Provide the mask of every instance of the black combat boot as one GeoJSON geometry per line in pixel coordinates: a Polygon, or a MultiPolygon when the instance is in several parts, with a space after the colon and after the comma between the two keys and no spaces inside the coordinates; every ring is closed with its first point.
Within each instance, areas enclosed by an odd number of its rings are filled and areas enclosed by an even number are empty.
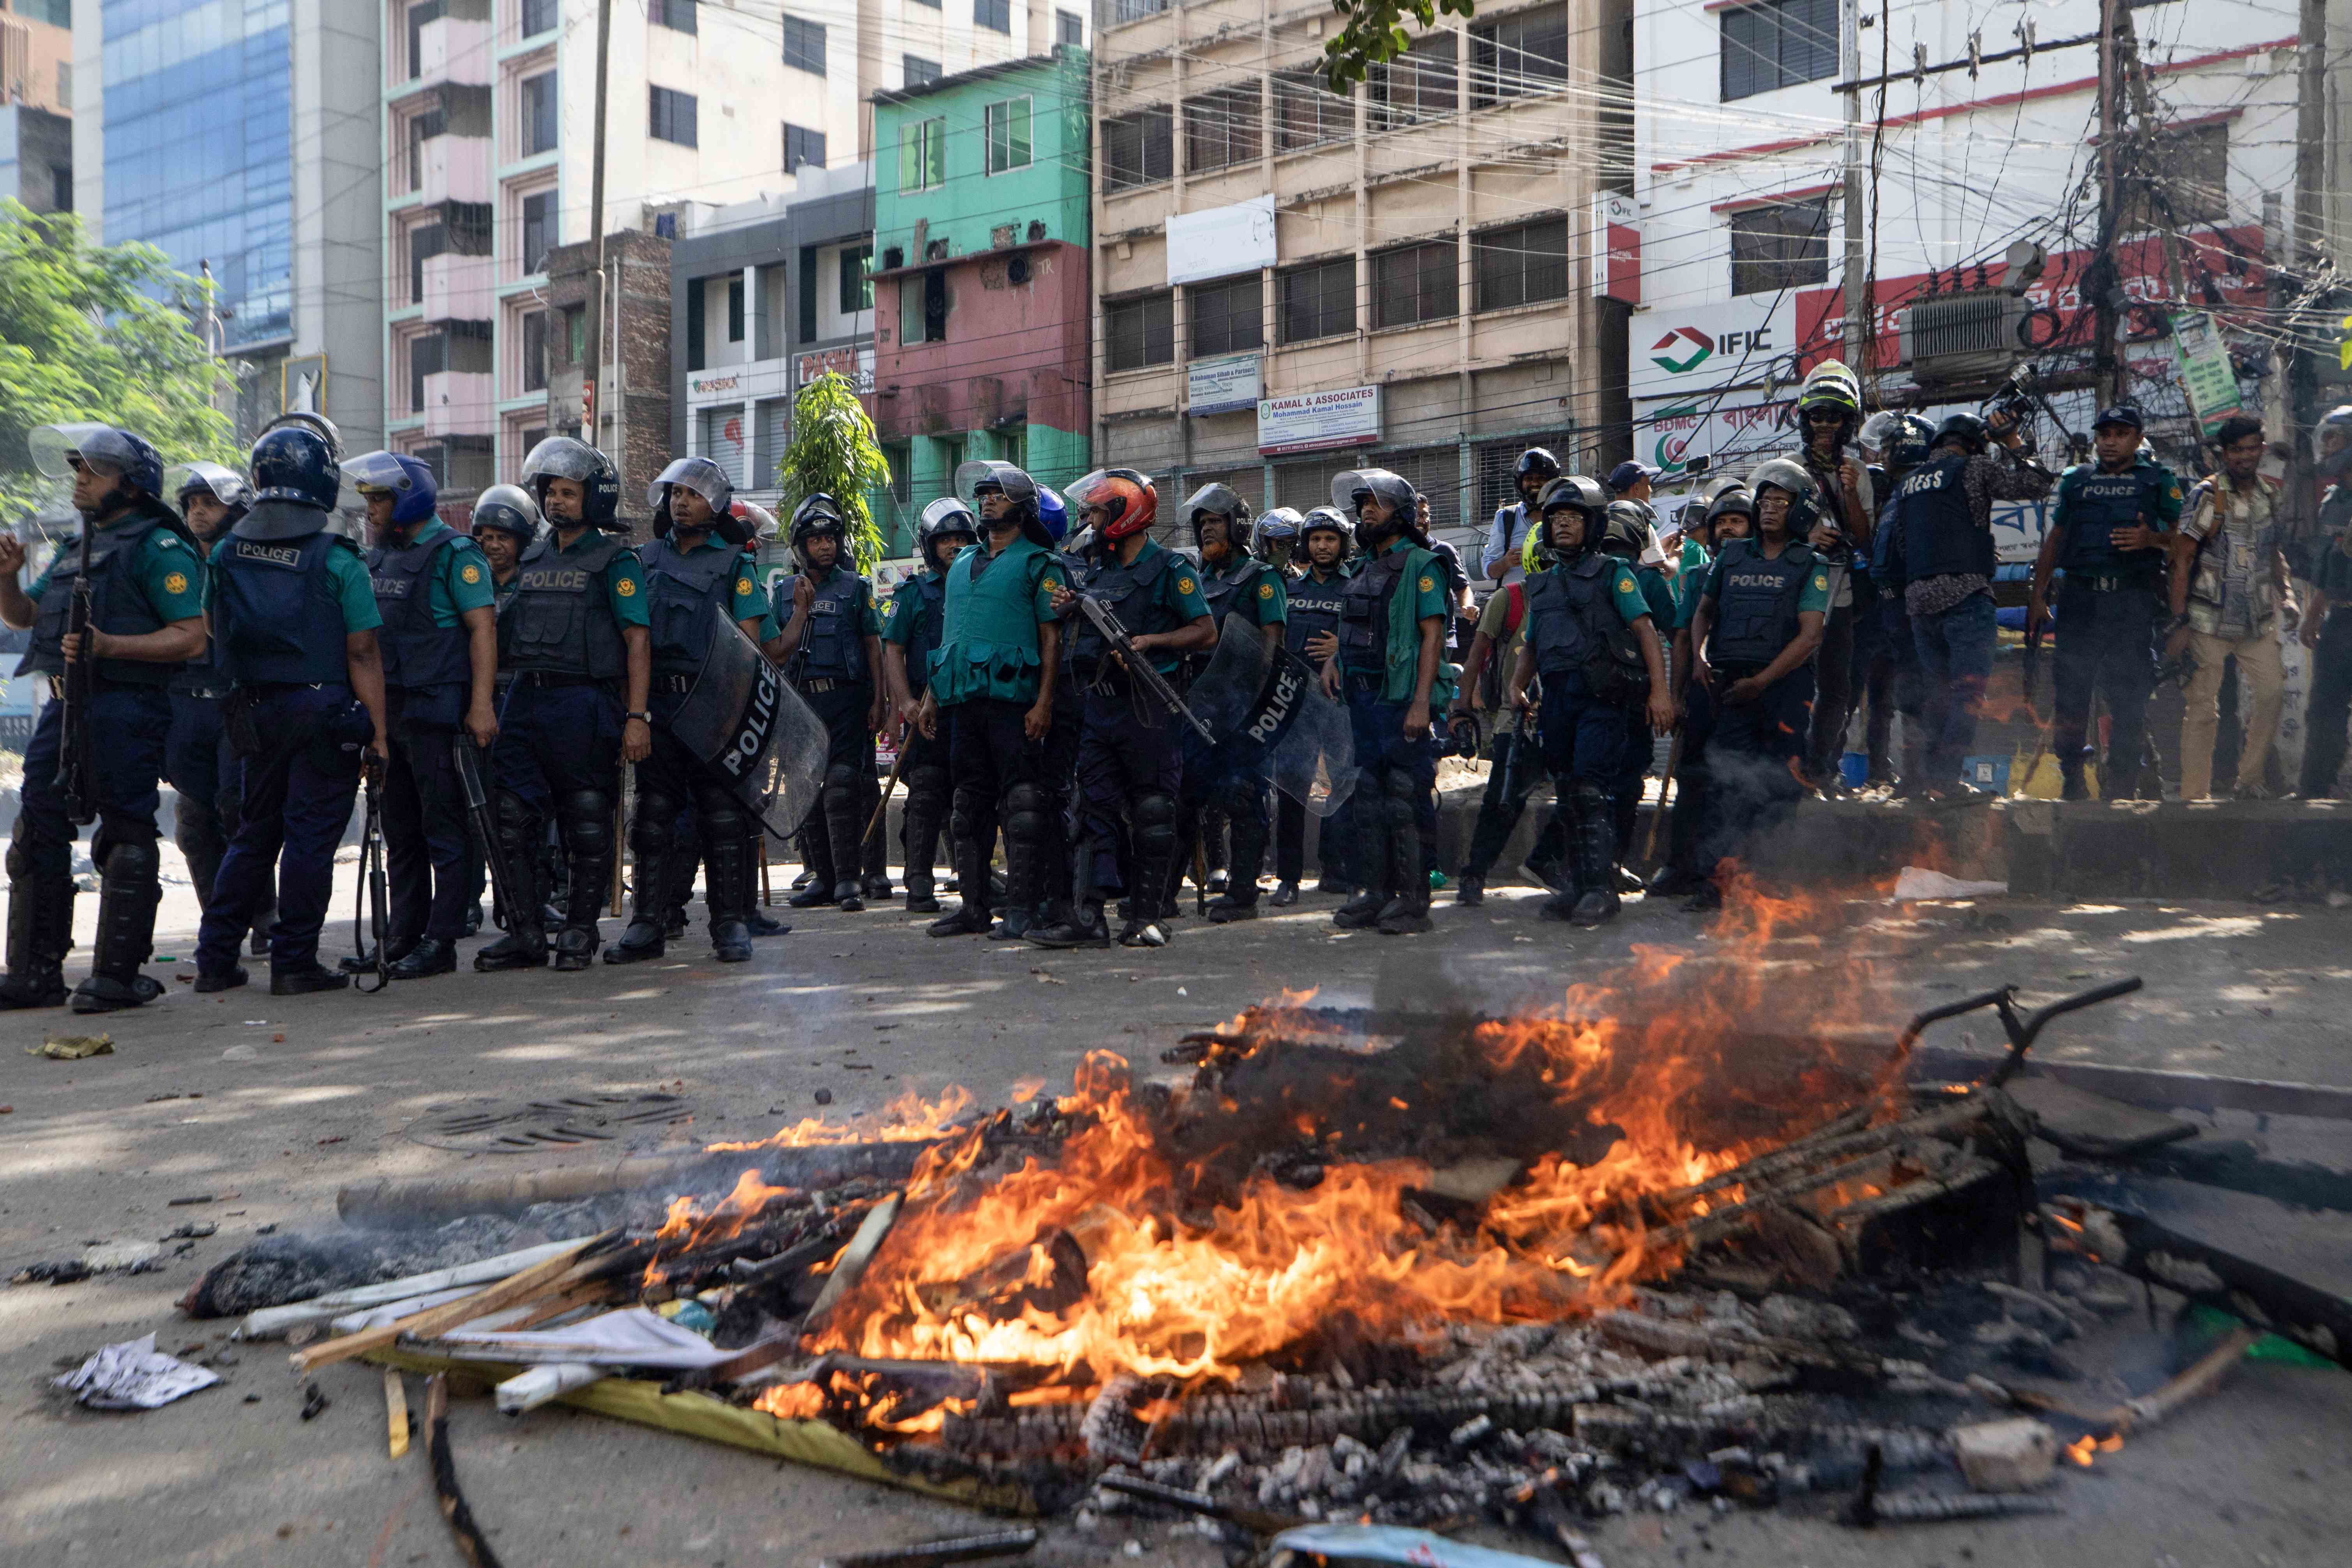
{"type": "Polygon", "coordinates": [[[6,936],[7,974],[0,980],[0,1011],[64,1005],[68,995],[62,978],[62,963],[70,937],[75,889],[68,876],[18,876],[11,880],[6,936]]]}
{"type": "Polygon", "coordinates": [[[1389,826],[1377,776],[1369,776],[1360,784],[1359,798],[1350,815],[1357,837],[1349,850],[1349,864],[1360,868],[1366,882],[1332,914],[1335,925],[1350,931],[1376,927],[1382,912],[1391,900],[1385,884],[1391,873],[1389,826]]]}
{"type": "Polygon", "coordinates": [[[1431,891],[1422,839],[1414,815],[1412,794],[1395,790],[1393,782],[1387,803],[1387,841],[1393,896],[1379,913],[1377,927],[1384,934],[1418,934],[1433,929],[1429,915],[1431,891]]]}
{"type": "Polygon", "coordinates": [[[829,907],[837,901],[833,848],[825,826],[822,820],[813,820],[802,829],[799,839],[806,871],[806,882],[786,900],[791,908],[829,907]]]}
{"type": "Polygon", "coordinates": [[[676,811],[648,809],[641,799],[640,822],[633,835],[635,860],[631,894],[631,917],[620,938],[603,951],[603,962],[620,965],[665,956],[668,917],[677,891],[672,868],[677,857],[673,840],[676,811]]]}
{"type": "Polygon", "coordinates": [[[1621,898],[1616,887],[1617,828],[1611,799],[1598,784],[1585,784],[1576,786],[1577,812],[1570,850],[1575,864],[1578,882],[1582,889],[1570,910],[1570,923],[1590,929],[1614,918],[1621,909],[1621,898]]]}
{"type": "Polygon", "coordinates": [[[711,823],[704,847],[708,884],[708,901],[713,955],[720,963],[746,963],[752,955],[752,935],[749,921],[756,891],[751,846],[737,821],[711,823]]]}
{"type": "Polygon", "coordinates": [[[101,874],[100,909],[91,973],[74,991],[70,1005],[76,1014],[100,1014],[139,1006],[161,994],[161,985],[139,972],[151,954],[155,911],[160,899],[159,861],[155,839],[114,844],[107,853],[101,874]]]}
{"type": "Polygon", "coordinates": [[[478,973],[542,967],[547,962],[548,949],[543,922],[543,902],[537,824],[524,818],[506,805],[512,797],[500,795],[499,847],[510,884],[511,906],[503,910],[506,934],[476,952],[473,963],[478,973]]]}
{"type": "Polygon", "coordinates": [[[927,931],[933,937],[987,934],[992,922],[989,900],[991,883],[984,843],[977,835],[968,831],[969,824],[959,816],[952,846],[961,896],[960,907],[929,924],[927,931]]]}

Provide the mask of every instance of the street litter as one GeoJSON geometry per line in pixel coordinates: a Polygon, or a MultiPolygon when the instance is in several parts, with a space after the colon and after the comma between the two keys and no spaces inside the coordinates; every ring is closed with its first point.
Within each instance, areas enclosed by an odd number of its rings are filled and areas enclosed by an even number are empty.
{"type": "Polygon", "coordinates": [[[109,1033],[96,1036],[83,1037],[61,1036],[49,1037],[38,1047],[26,1047],[26,1054],[58,1060],[77,1060],[102,1055],[114,1054],[114,1045],[109,1033]]]}
{"type": "Polygon", "coordinates": [[[1891,898],[1893,901],[1904,901],[1970,899],[2005,894],[2009,889],[2007,881],[1970,880],[1957,879],[1941,872],[1913,866],[1906,866],[1900,871],[1891,898]]]}
{"type": "Polygon", "coordinates": [[[107,1345],[88,1358],[77,1371],[53,1380],[55,1385],[76,1394],[79,1403],[91,1408],[106,1410],[154,1409],[220,1382],[217,1373],[155,1352],[155,1337],[152,1332],[142,1339],[107,1345]]]}

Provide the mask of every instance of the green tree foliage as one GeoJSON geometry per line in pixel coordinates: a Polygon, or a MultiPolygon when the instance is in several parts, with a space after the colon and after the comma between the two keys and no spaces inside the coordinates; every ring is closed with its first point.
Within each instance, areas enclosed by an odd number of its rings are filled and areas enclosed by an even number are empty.
{"type": "Polygon", "coordinates": [[[874,426],[846,376],[829,372],[803,387],[794,400],[792,439],[779,466],[780,520],[789,539],[791,515],[807,497],[821,493],[833,497],[847,524],[849,542],[859,572],[868,571],[882,559],[885,542],[872,515],[867,493],[888,486],[891,474],[874,426]]]}
{"type": "Polygon", "coordinates": [[[172,269],[163,251],[144,244],[93,246],[79,219],[70,214],[37,215],[12,200],[0,202],[0,502],[11,513],[48,496],[52,485],[33,468],[26,446],[28,433],[43,424],[97,420],[131,429],[154,443],[168,462],[202,458],[234,462],[231,422],[210,403],[222,371],[187,323],[201,307],[203,284],[172,269]]]}
{"type": "Polygon", "coordinates": [[[1370,65],[1389,61],[1406,49],[1413,37],[1401,25],[1408,15],[1425,29],[1434,26],[1440,13],[1468,17],[1475,14],[1475,0],[1334,0],[1334,8],[1346,19],[1341,31],[1325,42],[1325,76],[1333,91],[1345,93],[1364,78],[1370,65]]]}

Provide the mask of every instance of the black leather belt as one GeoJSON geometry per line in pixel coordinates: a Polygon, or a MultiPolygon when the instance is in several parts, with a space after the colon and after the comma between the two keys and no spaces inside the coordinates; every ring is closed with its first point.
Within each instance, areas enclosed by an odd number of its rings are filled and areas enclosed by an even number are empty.
{"type": "Polygon", "coordinates": [[[1387,679],[1386,671],[1342,670],[1345,689],[1350,692],[1384,687],[1387,679]]]}
{"type": "Polygon", "coordinates": [[[654,674],[650,680],[649,690],[657,693],[683,695],[690,690],[697,678],[691,674],[654,674]]]}
{"type": "Polygon", "coordinates": [[[855,688],[865,683],[841,679],[803,679],[795,684],[795,689],[803,695],[819,694],[855,688]]]}
{"type": "Polygon", "coordinates": [[[597,678],[584,674],[544,671],[519,671],[514,674],[514,685],[552,689],[560,689],[604,684],[597,678]]]}

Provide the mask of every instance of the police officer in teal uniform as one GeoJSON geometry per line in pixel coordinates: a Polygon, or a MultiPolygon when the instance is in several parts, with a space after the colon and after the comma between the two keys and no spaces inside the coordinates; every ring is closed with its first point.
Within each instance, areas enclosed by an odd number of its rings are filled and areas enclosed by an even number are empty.
{"type": "MultiPolygon", "coordinates": [[[[1184,754],[1174,876],[1180,879],[1212,811],[1230,825],[1232,850],[1227,888],[1209,904],[1208,917],[1218,924],[1255,918],[1271,818],[1265,798],[1269,783],[1264,748],[1245,739],[1230,738],[1211,748],[1188,729],[1182,739],[1184,754]]],[[[1201,487],[1186,503],[1201,560],[1202,593],[1220,633],[1228,616],[1238,614],[1272,647],[1284,643],[1287,597],[1282,573],[1252,552],[1251,508],[1231,487],[1215,482],[1201,487]]]]}
{"type": "Polygon", "coordinates": [[[2176,476],[2145,451],[2139,409],[2123,404],[2100,412],[2094,426],[2094,461],[2067,467],[2057,483],[2054,509],[2036,562],[2028,614],[2030,628],[2048,614],[2052,573],[2063,572],[2055,604],[2056,637],[2053,748],[2063,775],[2063,799],[2088,799],[2084,768],[2092,751],[2085,743],[2095,696],[2104,696],[2110,719],[2107,752],[2099,775],[2107,798],[2129,798],[2140,774],[2147,708],[2155,686],[2153,629],[2161,614],[2159,602],[2169,533],[2179,524],[2185,495],[2176,476]]]}
{"type": "Polygon", "coordinates": [[[1649,726],[1670,731],[1675,716],[1655,620],[1631,566],[1603,548],[1612,507],[1603,486],[1583,475],[1564,475],[1549,482],[1539,496],[1538,571],[1526,577],[1525,632],[1507,695],[1512,707],[1527,711],[1530,679],[1542,677],[1538,737],[1566,818],[1569,886],[1544,904],[1542,914],[1591,928],[1618,913],[1616,796],[1633,734],[1627,712],[1632,703],[1612,650],[1618,625],[1632,629],[1648,679],[1640,707],[1649,726]]]}
{"type": "MultiPolygon", "coordinates": [[[[1649,509],[1636,502],[1611,501],[1599,547],[1631,571],[1651,617],[1650,626],[1663,654],[1670,654],[1677,614],[1675,591],[1659,561],[1646,559],[1657,552],[1649,509]]],[[[1643,879],[1629,868],[1644,782],[1654,753],[1653,721],[1644,706],[1632,706],[1623,710],[1627,731],[1612,796],[1616,869],[1620,892],[1645,890],[1643,879]]]]}
{"type": "Polygon", "coordinates": [[[1693,678],[1705,688],[1715,715],[1706,751],[1708,820],[1703,827],[1697,869],[1707,880],[1685,907],[1701,910],[1721,907],[1721,864],[1744,847],[1752,835],[1801,800],[1813,683],[1811,660],[1819,648],[1832,595],[1831,577],[1804,541],[1821,519],[1822,491],[1812,476],[1794,459],[1775,458],[1761,464],[1749,478],[1754,501],[1754,534],[1722,546],[1711,569],[1692,624],[1693,678]]]}
{"type": "Polygon", "coordinates": [[[1333,504],[1355,511],[1357,539],[1366,553],[1345,594],[1337,658],[1324,669],[1325,690],[1348,706],[1358,779],[1353,814],[1363,878],[1361,892],[1334,912],[1334,922],[1345,929],[1378,929],[1388,935],[1428,931],[1429,883],[1422,832],[1433,824],[1437,745],[1431,716],[1452,700],[1454,675],[1443,659],[1444,633],[1455,606],[1443,569],[1418,521],[1422,498],[1410,483],[1388,469],[1345,470],[1333,480],[1333,504]]]}
{"type": "MultiPolygon", "coordinates": [[[[390,923],[385,953],[393,979],[415,979],[454,972],[472,892],[467,829],[452,746],[460,736],[479,749],[490,746],[499,733],[493,696],[498,660],[492,573],[479,546],[436,517],[437,485],[429,467],[415,457],[378,450],[352,458],[343,465],[344,479],[366,501],[373,546],[366,557],[383,625],[378,632],[391,721],[391,763],[383,786],[382,824],[390,894],[390,923]]],[[[374,957],[363,953],[342,965],[353,973],[374,967],[374,957]]]]}
{"type": "Polygon", "coordinates": [[[618,846],[615,826],[622,763],[640,763],[651,753],[651,642],[643,571],[619,513],[619,475],[609,458],[573,437],[551,437],[526,455],[521,484],[537,504],[549,531],[522,554],[511,596],[498,613],[501,668],[512,671],[493,756],[498,798],[499,850],[520,907],[508,912],[508,932],[474,955],[478,971],[542,967],[578,972],[594,963],[618,846]],[[562,922],[551,945],[546,934],[537,854],[551,812],[562,840],[569,874],[562,922]]]}
{"type": "MultiPolygon", "coordinates": [[[[993,923],[990,865],[1000,826],[1006,847],[1006,910],[1028,912],[1040,901],[1051,848],[1050,793],[1045,775],[1045,745],[1053,726],[1062,629],[1052,601],[1064,584],[1064,570],[1042,520],[1038,489],[1024,470],[991,460],[977,460],[958,476],[958,488],[974,495],[984,538],[959,552],[945,574],[939,647],[931,654],[929,688],[918,711],[916,732],[929,743],[946,737],[952,784],[952,845],[961,903],[927,928],[936,937],[991,934],[993,923]]],[[[954,510],[937,504],[925,516],[940,530],[958,521],[954,510]]]]}
{"type": "Polygon", "coordinates": [[[947,496],[926,506],[918,525],[917,552],[922,568],[902,581],[883,610],[881,634],[886,686],[902,728],[899,770],[907,790],[903,824],[903,852],[908,912],[937,914],[936,864],[940,840],[949,820],[952,798],[951,735],[939,725],[927,736],[916,722],[929,688],[930,658],[943,643],[949,570],[959,552],[978,542],[977,521],[971,509],[959,499],[947,496]]]}
{"type": "Polygon", "coordinates": [[[791,522],[791,548],[797,570],[778,581],[773,600],[789,679],[827,728],[830,745],[820,805],[802,830],[803,851],[812,875],[811,884],[788,900],[794,907],[836,906],[853,913],[865,908],[861,876],[867,791],[876,782],[875,735],[882,724],[880,619],[871,584],[846,561],[847,526],[835,498],[818,493],[801,502],[791,522]]]}
{"type": "MultiPolygon", "coordinates": [[[[172,726],[165,748],[164,775],[174,790],[174,839],[187,865],[190,880],[201,904],[209,904],[218,868],[236,822],[236,760],[226,741],[221,710],[227,681],[217,667],[215,648],[208,643],[205,653],[187,661],[171,679],[172,726]]],[[[250,506],[251,491],[242,476],[222,464],[201,460],[173,467],[165,477],[199,553],[207,556],[250,506]]],[[[255,952],[267,952],[266,922],[257,927],[255,952]]]]}
{"type": "Polygon", "coordinates": [[[377,631],[382,620],[369,573],[354,544],[331,526],[341,487],[340,468],[327,437],[308,422],[292,421],[268,431],[255,443],[249,465],[257,500],[209,560],[208,615],[220,666],[231,682],[225,723],[240,760],[240,825],[226,853],[197,942],[195,992],[213,993],[247,983],[236,960],[243,935],[269,900],[274,873],[278,913],[270,930],[271,994],[288,995],[346,987],[351,977],[319,964],[316,953],[331,892],[333,857],[348,826],[362,766],[388,766],[391,723],[377,631]]]}
{"type": "Polygon", "coordinates": [[[708,910],[714,957],[725,963],[750,960],[755,876],[751,813],[723,776],[674,737],[671,721],[708,660],[715,639],[740,634],[756,644],[762,639],[770,601],[758,585],[751,522],[731,514],[732,483],[716,462],[691,456],[670,463],[647,489],[656,538],[638,548],[649,626],[654,744],[638,770],[635,817],[629,827],[635,859],[630,920],[620,939],[603,952],[605,963],[619,964],[662,957],[676,887],[675,861],[690,858],[697,838],[708,874],[708,910]],[[691,822],[690,837],[680,837],[680,822],[691,822]]]}
{"type": "MultiPolygon", "coordinates": [[[[1298,521],[1297,569],[1286,580],[1285,646],[1318,668],[1336,654],[1348,577],[1348,558],[1353,547],[1352,525],[1343,514],[1328,506],[1314,508],[1298,521]]],[[[1276,908],[1296,904],[1304,870],[1305,806],[1288,795],[1276,793],[1275,851],[1277,886],[1269,901],[1276,908]]],[[[1344,865],[1352,796],[1322,823],[1318,834],[1319,892],[1351,892],[1344,865]]]]}
{"type": "Polygon", "coordinates": [[[1716,558],[1733,542],[1748,538],[1753,523],[1754,498],[1742,482],[1719,489],[1707,503],[1695,539],[1686,533],[1683,568],[1677,585],[1675,633],[1669,673],[1676,707],[1680,735],[1678,759],[1674,775],[1675,795],[1669,816],[1667,862],[1650,881],[1645,892],[1655,898],[1690,895],[1707,884],[1697,862],[1709,784],[1706,763],[1707,741],[1713,731],[1715,705],[1706,685],[1690,679],[1696,650],[1691,629],[1716,558]]]}
{"type": "MultiPolygon", "coordinates": [[[[100,916],[91,973],[71,994],[76,1013],[100,1013],[139,1005],[161,994],[162,986],[140,972],[149,956],[160,890],[157,811],[172,711],[168,687],[185,661],[205,653],[201,556],[192,537],[165,502],[162,458],[143,437],[114,426],[44,426],[33,433],[37,462],[55,476],[73,475],[72,501],[90,536],[91,615],[89,635],[78,639],[67,632],[81,563],[79,537],[59,542],[48,569],[29,591],[18,584],[26,552],[13,534],[0,532],[0,623],[34,633],[16,674],[44,674],[61,693],[68,664],[88,657],[97,664],[87,712],[92,772],[83,809],[96,816],[90,857],[100,874],[100,916]]],[[[61,968],[72,931],[72,848],[79,826],[59,785],[66,704],[54,700],[44,708],[26,754],[19,813],[5,861],[10,881],[6,977],[0,980],[0,1009],[55,1006],[68,1001],[61,968]]]]}
{"type": "Polygon", "coordinates": [[[1121,945],[1153,949],[1168,945],[1168,893],[1173,885],[1182,754],[1176,731],[1181,725],[1132,677],[1076,604],[1078,591],[1098,598],[1159,673],[1172,679],[1184,655],[1208,648],[1216,636],[1195,567],[1148,536],[1157,512],[1157,488],[1140,471],[1124,468],[1093,471],[1066,488],[1066,498],[1092,538],[1085,575],[1053,596],[1067,635],[1066,675],[1082,691],[1081,730],[1075,764],[1078,819],[1072,911],[1068,920],[1030,931],[1028,940],[1047,948],[1108,947],[1112,940],[1104,909],[1124,891],[1121,945]]]}

